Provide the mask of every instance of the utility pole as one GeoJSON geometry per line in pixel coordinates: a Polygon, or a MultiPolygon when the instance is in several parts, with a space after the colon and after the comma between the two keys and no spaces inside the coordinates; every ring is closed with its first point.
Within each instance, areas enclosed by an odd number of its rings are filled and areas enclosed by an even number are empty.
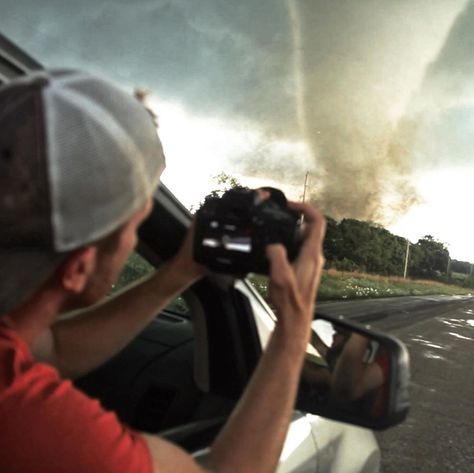
{"type": "MultiPolygon", "coordinates": [[[[302,203],[305,203],[306,194],[308,178],[309,174],[309,171],[307,171],[305,176],[304,187],[303,192],[302,203]]],[[[304,213],[301,217],[301,223],[305,222],[304,221],[304,213]]]]}
{"type": "Polygon", "coordinates": [[[448,253],[448,258],[446,271],[446,275],[449,276],[450,265],[451,263],[451,259],[448,253]]]}
{"type": "Polygon", "coordinates": [[[309,171],[307,171],[305,176],[304,187],[303,193],[302,202],[305,203],[306,194],[308,178],[309,174],[309,171]]]}
{"type": "Polygon", "coordinates": [[[408,239],[407,240],[406,256],[405,259],[404,274],[403,278],[406,279],[407,275],[408,261],[409,255],[409,251],[410,243],[408,239]]]}

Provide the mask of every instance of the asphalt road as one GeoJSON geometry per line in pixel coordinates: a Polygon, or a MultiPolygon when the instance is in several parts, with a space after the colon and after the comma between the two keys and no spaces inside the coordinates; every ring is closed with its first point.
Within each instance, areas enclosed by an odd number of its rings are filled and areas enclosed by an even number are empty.
{"type": "Polygon", "coordinates": [[[464,297],[421,297],[320,304],[319,311],[333,315],[344,315],[395,335],[405,343],[409,350],[411,362],[411,409],[407,419],[401,424],[377,435],[382,452],[382,473],[422,473],[443,472],[474,473],[474,298],[464,297]]]}

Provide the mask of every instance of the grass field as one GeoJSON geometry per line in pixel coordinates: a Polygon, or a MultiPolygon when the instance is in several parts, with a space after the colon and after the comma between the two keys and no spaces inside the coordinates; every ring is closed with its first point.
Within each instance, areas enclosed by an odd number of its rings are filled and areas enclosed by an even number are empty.
{"type": "MultiPolygon", "coordinates": [[[[318,300],[332,300],[408,296],[412,295],[416,296],[425,295],[465,295],[470,294],[473,290],[454,285],[448,285],[433,281],[404,279],[400,277],[387,277],[354,272],[342,272],[330,269],[323,272],[321,283],[318,294],[318,300]]],[[[266,296],[267,278],[262,276],[252,276],[251,279],[253,283],[262,295],[266,296]]]]}
{"type": "MultiPolygon", "coordinates": [[[[387,297],[417,295],[449,295],[470,294],[474,290],[455,285],[448,285],[433,281],[404,279],[400,277],[388,277],[352,272],[342,272],[330,269],[323,272],[318,298],[322,300],[332,300],[387,297]]],[[[119,280],[115,285],[112,293],[153,271],[153,267],[137,254],[133,253],[128,261],[126,267],[119,280]]],[[[249,278],[254,285],[265,298],[267,292],[267,277],[255,275],[249,278]]]]}

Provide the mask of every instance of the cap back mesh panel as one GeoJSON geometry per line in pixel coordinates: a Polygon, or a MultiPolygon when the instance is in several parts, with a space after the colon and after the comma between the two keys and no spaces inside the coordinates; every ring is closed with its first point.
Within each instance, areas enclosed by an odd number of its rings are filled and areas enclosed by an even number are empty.
{"type": "Polygon", "coordinates": [[[54,228],[56,249],[62,251],[73,249],[107,235],[117,228],[142,206],[153,190],[164,167],[164,156],[150,115],[137,100],[103,81],[80,74],[75,81],[68,75],[62,84],[58,78],[44,92],[44,100],[47,113],[47,129],[54,228]]]}

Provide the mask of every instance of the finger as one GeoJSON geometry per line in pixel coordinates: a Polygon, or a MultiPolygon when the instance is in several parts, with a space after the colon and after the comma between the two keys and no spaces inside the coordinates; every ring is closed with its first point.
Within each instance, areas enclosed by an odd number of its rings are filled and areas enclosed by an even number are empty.
{"type": "Polygon", "coordinates": [[[280,244],[271,244],[266,247],[266,255],[270,265],[270,272],[269,274],[272,284],[278,287],[289,287],[294,284],[295,279],[293,269],[288,260],[286,250],[284,246],[280,244]]]}
{"type": "Polygon", "coordinates": [[[265,200],[269,199],[271,196],[270,192],[267,190],[261,188],[257,188],[256,191],[259,197],[262,201],[265,200]]]}
{"type": "Polygon", "coordinates": [[[312,206],[308,204],[291,201],[288,204],[291,209],[303,214],[304,216],[305,226],[308,232],[317,233],[315,234],[324,235],[325,227],[325,218],[317,209],[312,206]]]}
{"type": "Polygon", "coordinates": [[[326,221],[323,215],[316,209],[310,205],[296,202],[289,202],[289,205],[292,209],[302,213],[305,217],[305,222],[302,231],[304,241],[299,255],[308,253],[315,256],[322,251],[322,245],[326,230],[326,221]]]}
{"type": "Polygon", "coordinates": [[[291,209],[303,214],[305,218],[305,221],[309,223],[316,222],[323,218],[321,213],[317,209],[310,205],[306,203],[297,202],[293,201],[288,201],[288,205],[291,209]]]}
{"type": "Polygon", "coordinates": [[[179,267],[185,268],[184,272],[191,276],[200,277],[208,273],[208,269],[203,265],[196,262],[194,252],[194,237],[196,226],[196,216],[194,216],[189,227],[188,228],[178,251],[174,257],[175,262],[179,264],[179,267]]]}
{"type": "Polygon", "coordinates": [[[286,250],[281,244],[271,244],[266,249],[266,254],[270,264],[270,275],[269,293],[270,299],[275,306],[276,313],[283,317],[290,314],[301,313],[303,305],[296,282],[296,277],[293,269],[288,260],[286,250]]]}
{"type": "Polygon", "coordinates": [[[266,247],[266,256],[269,261],[270,265],[270,277],[275,273],[286,271],[289,264],[287,258],[287,252],[285,247],[281,244],[271,244],[266,247]]]}

